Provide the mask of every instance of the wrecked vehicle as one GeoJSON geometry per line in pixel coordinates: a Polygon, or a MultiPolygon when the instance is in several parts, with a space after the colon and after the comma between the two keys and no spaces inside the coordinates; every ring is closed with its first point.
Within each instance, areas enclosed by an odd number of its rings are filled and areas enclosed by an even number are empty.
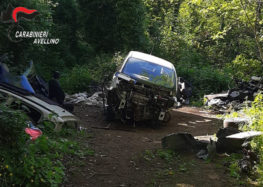
{"type": "Polygon", "coordinates": [[[115,118],[120,119],[125,122],[127,121],[134,122],[145,120],[150,120],[154,123],[168,122],[171,117],[169,111],[170,108],[177,104],[176,100],[177,88],[177,76],[175,68],[173,64],[167,61],[149,54],[133,51],[131,51],[124,61],[121,68],[114,75],[110,86],[106,88],[107,108],[108,117],[112,119],[115,118]]]}
{"type": "Polygon", "coordinates": [[[63,125],[78,127],[78,119],[72,114],[63,108],[58,104],[46,97],[42,95],[37,93],[30,83],[28,79],[24,74],[20,76],[16,76],[9,73],[7,66],[0,61],[0,102],[15,109],[19,109],[25,111],[25,112],[33,123],[34,124],[40,124],[45,121],[52,121],[55,125],[54,130],[59,131],[63,125]]]}

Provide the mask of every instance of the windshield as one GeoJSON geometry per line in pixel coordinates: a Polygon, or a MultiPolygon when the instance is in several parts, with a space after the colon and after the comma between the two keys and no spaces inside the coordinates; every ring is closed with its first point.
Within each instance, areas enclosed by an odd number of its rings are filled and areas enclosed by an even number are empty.
{"type": "Polygon", "coordinates": [[[129,58],[122,71],[122,73],[126,74],[135,79],[140,79],[154,84],[159,86],[163,86],[169,88],[173,88],[175,85],[175,71],[172,69],[153,63],[139,59],[130,57],[132,58],[129,58]]]}

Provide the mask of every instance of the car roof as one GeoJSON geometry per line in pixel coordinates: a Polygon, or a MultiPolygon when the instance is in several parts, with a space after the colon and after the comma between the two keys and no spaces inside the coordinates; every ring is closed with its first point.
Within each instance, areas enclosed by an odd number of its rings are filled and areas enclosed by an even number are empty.
{"type": "Polygon", "coordinates": [[[127,60],[130,57],[136,58],[150,62],[167,67],[173,69],[175,69],[174,65],[170,62],[155,56],[148,54],[136,51],[130,51],[129,55],[128,53],[128,57],[127,60]]]}

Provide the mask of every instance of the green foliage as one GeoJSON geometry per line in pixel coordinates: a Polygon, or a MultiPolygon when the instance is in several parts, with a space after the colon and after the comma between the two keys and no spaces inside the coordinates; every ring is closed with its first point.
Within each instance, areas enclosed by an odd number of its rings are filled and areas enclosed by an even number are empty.
{"type": "Polygon", "coordinates": [[[179,71],[179,76],[183,77],[191,83],[193,87],[193,91],[194,97],[198,98],[202,98],[204,94],[215,93],[217,93],[223,90],[227,90],[230,85],[231,87],[231,78],[228,74],[228,73],[227,69],[222,69],[224,70],[217,69],[210,65],[204,66],[194,66],[190,64],[186,63],[181,63],[176,66],[178,73],[179,71]]]}
{"type": "Polygon", "coordinates": [[[74,68],[70,71],[67,71],[63,73],[60,80],[62,88],[67,92],[69,93],[73,93],[87,91],[89,90],[89,85],[91,82],[91,74],[89,69],[87,65],[78,66],[80,65],[73,67],[74,68]]]}
{"type": "Polygon", "coordinates": [[[116,70],[117,69],[117,65],[123,60],[122,56],[119,55],[119,53],[116,53],[113,57],[109,55],[105,54],[101,54],[101,55],[95,57],[89,65],[90,70],[92,75],[92,79],[99,83],[101,83],[105,80],[103,79],[111,79],[113,74],[116,70]]]}
{"type": "Polygon", "coordinates": [[[35,142],[27,144],[23,146],[25,150],[21,152],[20,156],[16,155],[12,155],[8,154],[8,150],[4,151],[1,151],[1,156],[2,160],[1,164],[2,168],[0,172],[3,176],[0,180],[2,184],[6,184],[8,187],[10,184],[21,185],[33,186],[40,185],[48,185],[57,186],[61,183],[64,176],[64,167],[61,161],[63,152],[69,152],[69,145],[64,145],[62,150],[61,142],[48,139],[48,136],[42,136],[35,141],[35,142]]]}
{"type": "Polygon", "coordinates": [[[157,154],[160,158],[165,160],[165,161],[169,162],[173,161],[173,160],[175,157],[175,152],[171,150],[159,150],[158,149],[157,154]]]}
{"type": "MultiPolygon", "coordinates": [[[[261,94],[259,94],[255,99],[255,100],[253,103],[251,108],[249,108],[245,109],[245,113],[253,120],[251,126],[247,127],[248,131],[250,129],[259,131],[263,132],[263,95],[261,94]]],[[[259,156],[260,162],[257,166],[257,171],[259,175],[258,174],[258,179],[257,179],[261,186],[263,183],[263,174],[262,176],[263,170],[263,163],[262,165],[263,157],[263,136],[260,136],[253,139],[252,145],[254,149],[255,149],[259,156]]]]}
{"type": "Polygon", "coordinates": [[[43,124],[46,128],[43,129],[43,135],[33,142],[25,132],[27,118],[25,116],[22,112],[11,109],[1,104],[0,107],[1,112],[0,117],[0,129],[1,127],[0,136],[0,184],[5,187],[13,185],[30,186],[59,186],[63,181],[65,175],[64,170],[65,168],[63,162],[65,158],[71,159],[75,157],[82,157],[86,155],[92,155],[94,152],[87,148],[83,149],[74,141],[70,140],[73,136],[78,136],[74,130],[74,132],[69,129],[63,129],[59,134],[49,130],[54,126],[51,122],[46,122],[43,124]]]}
{"type": "Polygon", "coordinates": [[[26,127],[26,123],[25,122],[27,118],[26,117],[21,111],[16,111],[2,104],[0,104],[0,130],[1,128],[0,135],[0,145],[4,147],[9,148],[15,153],[22,150],[21,145],[25,144],[27,137],[25,136],[24,129],[26,127]]]}
{"type": "Polygon", "coordinates": [[[197,100],[193,100],[191,103],[192,106],[198,107],[202,107],[206,102],[204,102],[204,97],[202,100],[200,97],[199,101],[197,98],[197,100]]]}
{"type": "Polygon", "coordinates": [[[153,150],[145,150],[143,157],[146,161],[151,161],[155,158],[155,154],[151,151],[153,150]]]}
{"type": "MultiPolygon", "coordinates": [[[[251,130],[255,130],[263,132],[263,96],[262,94],[258,94],[253,102],[251,107],[247,107],[243,109],[244,110],[238,112],[234,112],[227,116],[228,117],[244,117],[244,116],[250,119],[251,124],[247,125],[243,127],[243,130],[247,131],[251,130]]],[[[252,140],[251,144],[255,152],[258,154],[260,161],[258,165],[256,165],[257,179],[258,182],[261,186],[263,183],[263,179],[262,175],[263,171],[263,167],[262,163],[263,157],[263,136],[258,136],[260,137],[256,137],[252,140]]],[[[239,177],[240,174],[235,162],[232,162],[232,165],[230,169],[231,173],[231,175],[235,177],[239,177]]],[[[240,158],[241,157],[237,158],[240,159],[240,158]]]]}
{"type": "Polygon", "coordinates": [[[117,50],[122,50],[141,49],[147,44],[145,20],[145,11],[144,5],[142,0],[127,1],[121,0],[107,0],[109,1],[101,0],[96,1],[88,0],[78,0],[77,2],[79,3],[83,29],[84,33],[83,38],[94,47],[97,53],[106,52],[114,52],[117,50]]]}
{"type": "Polygon", "coordinates": [[[117,14],[116,18],[117,22],[116,25],[117,29],[121,29],[116,38],[116,40],[121,44],[125,44],[121,46],[126,50],[131,50],[129,49],[138,50],[142,50],[146,48],[147,48],[147,43],[148,43],[145,32],[146,31],[145,12],[145,8],[142,0],[124,1],[126,0],[120,0],[116,1],[116,12],[117,14]]]}
{"type": "Polygon", "coordinates": [[[115,53],[114,56],[113,56],[106,54],[101,54],[90,60],[89,64],[82,65],[78,65],[74,67],[70,70],[65,70],[65,72],[63,73],[60,81],[63,88],[67,93],[74,93],[79,92],[88,91],[91,83],[95,83],[100,84],[105,80],[109,81],[112,77],[113,73],[121,66],[124,59],[123,55],[119,53],[115,53]]]}
{"type": "Polygon", "coordinates": [[[151,52],[156,55],[168,59],[172,58],[174,60],[179,58],[177,56],[180,49],[184,45],[180,35],[176,32],[178,25],[178,20],[177,18],[179,10],[180,5],[182,1],[178,0],[172,0],[174,1],[166,0],[153,1],[151,0],[144,0],[146,8],[146,14],[148,25],[148,35],[150,39],[151,48],[146,51],[151,52]]]}
{"type": "Polygon", "coordinates": [[[259,51],[260,48],[256,39],[255,34],[261,32],[259,28],[259,22],[263,19],[259,17],[256,21],[256,15],[260,8],[256,10],[258,0],[251,3],[243,0],[227,1],[222,0],[208,1],[202,0],[198,1],[192,0],[190,1],[185,1],[180,8],[179,21],[180,25],[185,32],[187,37],[187,40],[191,42],[194,47],[207,56],[212,63],[219,63],[223,64],[231,61],[235,59],[236,55],[243,53],[251,57],[262,61],[259,51]]]}
{"type": "Polygon", "coordinates": [[[233,162],[229,167],[230,171],[231,178],[232,177],[239,179],[240,179],[240,169],[238,165],[238,161],[233,162]]]}
{"type": "Polygon", "coordinates": [[[234,9],[235,14],[229,12],[223,15],[226,11],[233,11],[232,7],[236,6],[238,2],[212,1],[167,1],[169,0],[155,1],[145,0],[147,11],[147,18],[149,22],[148,32],[151,39],[151,45],[153,45],[153,54],[169,60],[174,63],[177,70],[177,74],[190,82],[194,88],[194,94],[195,100],[203,97],[204,94],[220,92],[229,88],[232,84],[232,70],[225,67],[225,64],[234,60],[238,50],[250,55],[254,58],[257,54],[251,51],[256,51],[254,39],[243,34],[244,30],[240,30],[240,28],[229,28],[235,23],[230,20],[225,19],[224,16],[234,18],[239,11],[234,9]],[[237,43],[236,35],[240,41],[240,43],[237,43]],[[224,18],[228,25],[224,25],[224,18]],[[222,3],[225,6],[221,7],[222,3]],[[242,46],[239,45],[242,41],[242,46]]]}
{"type": "Polygon", "coordinates": [[[238,55],[232,62],[230,65],[230,66],[232,69],[233,74],[234,78],[241,79],[248,81],[253,76],[258,76],[262,75],[262,65],[260,61],[255,59],[248,59],[243,55],[238,55]]]}
{"type": "Polygon", "coordinates": [[[223,162],[229,164],[229,169],[228,167],[230,175],[230,176],[239,180],[240,182],[241,180],[241,173],[239,165],[238,167],[238,162],[241,158],[242,160],[242,154],[234,153],[230,154],[229,156],[225,157],[223,161],[225,161],[223,162]]]}
{"type": "Polygon", "coordinates": [[[187,169],[187,164],[185,163],[181,163],[179,166],[179,171],[182,172],[187,172],[188,168],[187,169]]]}
{"type": "Polygon", "coordinates": [[[143,153],[143,158],[148,161],[152,161],[157,158],[160,158],[164,160],[165,162],[170,163],[174,161],[175,159],[179,159],[179,156],[175,154],[176,153],[172,150],[162,149],[158,149],[157,151],[149,150],[145,150],[144,155],[143,153]]]}

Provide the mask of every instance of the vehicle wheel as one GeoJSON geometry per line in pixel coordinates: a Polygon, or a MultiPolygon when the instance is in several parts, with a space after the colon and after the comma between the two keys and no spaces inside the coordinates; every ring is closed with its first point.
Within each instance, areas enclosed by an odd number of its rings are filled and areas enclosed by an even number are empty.
{"type": "Polygon", "coordinates": [[[170,111],[167,111],[165,114],[165,116],[163,120],[163,121],[165,124],[169,122],[171,119],[171,115],[170,111]]]}

